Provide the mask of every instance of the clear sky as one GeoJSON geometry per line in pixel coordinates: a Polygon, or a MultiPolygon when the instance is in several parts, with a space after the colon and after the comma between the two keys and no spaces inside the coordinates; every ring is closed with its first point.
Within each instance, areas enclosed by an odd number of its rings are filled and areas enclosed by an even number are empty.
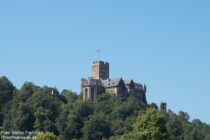
{"type": "Polygon", "coordinates": [[[125,79],[132,79],[137,82],[145,83],[148,87],[147,96],[148,103],[154,102],[158,104],[162,101],[168,102],[168,107],[175,112],[181,110],[188,112],[191,118],[198,118],[205,122],[210,123],[210,114],[209,110],[210,104],[210,0],[204,0],[200,1],[196,0],[136,0],[131,1],[117,0],[92,1],[68,0],[62,0],[58,1],[50,0],[2,0],[0,3],[0,76],[6,75],[13,83],[19,89],[25,81],[30,81],[37,85],[41,86],[46,85],[52,87],[57,87],[59,91],[67,89],[80,93],[80,77],[91,77],[91,62],[99,59],[96,52],[97,48],[101,50],[101,60],[110,62],[110,74],[111,78],[123,77],[125,79]]]}

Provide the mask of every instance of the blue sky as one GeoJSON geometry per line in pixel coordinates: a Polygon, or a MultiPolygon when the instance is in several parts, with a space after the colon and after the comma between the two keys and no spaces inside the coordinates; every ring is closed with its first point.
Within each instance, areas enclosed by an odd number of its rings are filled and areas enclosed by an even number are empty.
{"type": "Polygon", "coordinates": [[[91,76],[91,62],[99,58],[96,52],[97,48],[101,50],[101,59],[110,63],[110,74],[111,78],[123,77],[125,79],[132,79],[137,82],[145,83],[148,87],[147,98],[149,103],[154,102],[158,104],[162,101],[168,102],[168,107],[176,112],[180,110],[187,111],[192,118],[198,118],[210,124],[210,115],[209,111],[210,103],[210,38],[210,2],[206,0],[201,1],[193,0],[178,0],[174,1],[162,0],[158,0],[145,1],[140,0],[128,1],[118,0],[114,1],[110,0],[102,1],[71,1],[67,0],[57,1],[50,0],[46,1],[39,0],[33,1],[24,0],[14,1],[6,0],[0,2],[0,76],[6,75],[19,89],[25,81],[30,81],[37,85],[41,86],[45,85],[53,87],[57,87],[60,92],[63,89],[68,89],[80,93],[80,78],[91,76]]]}

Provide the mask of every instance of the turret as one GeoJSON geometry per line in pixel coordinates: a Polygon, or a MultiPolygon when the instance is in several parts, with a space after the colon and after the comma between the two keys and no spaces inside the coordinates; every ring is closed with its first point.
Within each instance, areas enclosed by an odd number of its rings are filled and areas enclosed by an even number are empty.
{"type": "Polygon", "coordinates": [[[109,64],[108,62],[100,61],[94,61],[92,65],[92,75],[93,79],[100,79],[104,80],[109,78],[109,64]]]}

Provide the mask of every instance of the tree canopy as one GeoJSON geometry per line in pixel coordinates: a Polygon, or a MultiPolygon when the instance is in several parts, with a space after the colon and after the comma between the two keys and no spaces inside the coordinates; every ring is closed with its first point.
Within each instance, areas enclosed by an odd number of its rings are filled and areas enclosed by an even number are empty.
{"type": "Polygon", "coordinates": [[[144,114],[138,118],[137,119],[133,125],[133,131],[132,131],[129,133],[122,136],[122,140],[135,140],[133,139],[140,140],[170,140],[170,137],[167,131],[166,126],[166,122],[164,119],[164,115],[160,113],[156,110],[153,107],[152,109],[148,109],[145,114],[144,114]]]}
{"type": "Polygon", "coordinates": [[[37,135],[35,140],[58,140],[57,136],[53,135],[55,134],[48,132],[44,132],[46,133],[42,133],[37,135]]]}
{"type": "Polygon", "coordinates": [[[58,140],[99,140],[103,139],[118,140],[130,140],[128,139],[137,140],[210,140],[210,126],[207,124],[197,119],[190,121],[190,117],[187,112],[180,111],[177,115],[170,110],[165,110],[165,103],[162,103],[160,110],[155,103],[150,104],[146,104],[138,100],[134,97],[130,97],[125,100],[119,100],[116,96],[106,93],[101,94],[95,101],[83,100],[81,95],[79,95],[69,90],[63,90],[61,93],[55,88],[45,86],[43,87],[37,86],[30,82],[25,82],[20,89],[16,89],[6,77],[0,77],[0,129],[7,131],[17,130],[20,131],[41,131],[45,132],[37,136],[37,140],[58,140]]]}

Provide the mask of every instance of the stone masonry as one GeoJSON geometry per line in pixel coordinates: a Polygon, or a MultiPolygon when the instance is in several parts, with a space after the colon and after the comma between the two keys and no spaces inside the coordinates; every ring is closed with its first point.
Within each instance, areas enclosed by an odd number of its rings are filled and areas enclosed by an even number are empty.
{"type": "Polygon", "coordinates": [[[132,79],[128,80],[124,80],[121,78],[110,79],[109,76],[109,64],[108,62],[98,61],[94,61],[92,65],[92,77],[87,78],[89,79],[82,78],[81,81],[81,87],[84,101],[85,100],[89,100],[93,101],[97,96],[103,93],[108,93],[116,95],[119,99],[125,99],[129,97],[129,96],[133,96],[142,101],[145,103],[147,102],[146,99],[146,86],[145,84],[143,85],[139,83],[135,83],[132,79]]]}

